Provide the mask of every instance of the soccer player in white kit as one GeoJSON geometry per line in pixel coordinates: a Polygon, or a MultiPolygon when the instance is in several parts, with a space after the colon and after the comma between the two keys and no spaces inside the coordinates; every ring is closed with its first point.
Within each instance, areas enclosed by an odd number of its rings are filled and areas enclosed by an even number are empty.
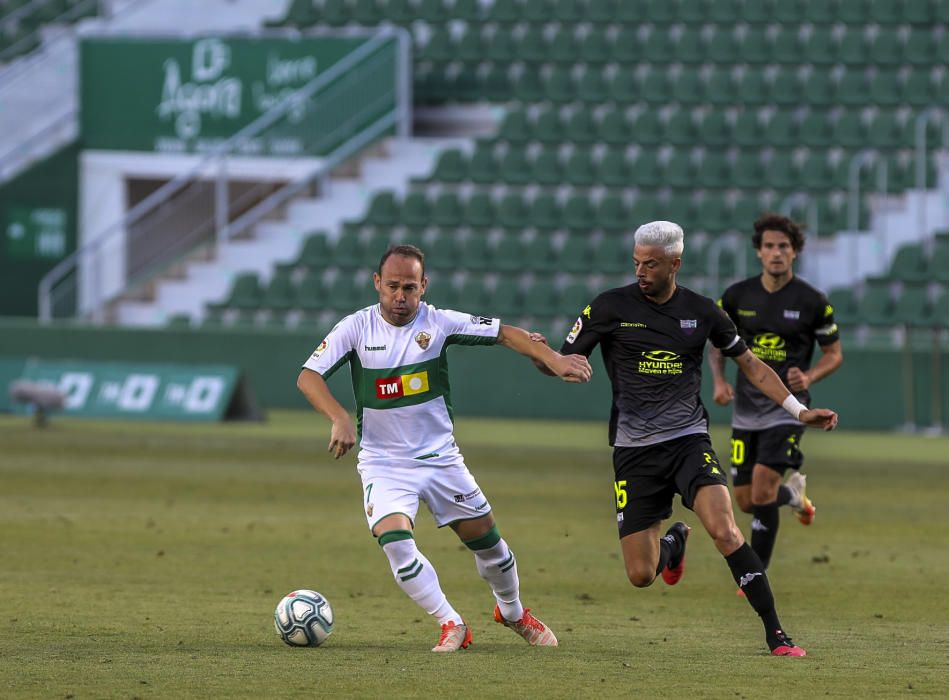
{"type": "Polygon", "coordinates": [[[557,646],[556,635],[521,604],[515,556],[499,533],[489,503],[467,468],[453,437],[446,351],[450,345],[502,345],[542,363],[565,382],[589,382],[593,370],[584,355],[563,355],[536,341],[523,329],[501,324],[498,319],[439,309],[421,301],[427,285],[423,252],[414,246],[404,245],[387,249],[373,278],[380,302],[341,319],[304,364],[296,384],[314,408],[332,421],[329,449],[339,459],[359,441],[358,470],[362,480],[364,508],[369,526],[387,558],[398,586],[442,626],[435,652],[452,652],[468,646],[473,638],[467,624],[447,600],[431,562],[420,552],[412,535],[420,498],[426,503],[439,527],[449,525],[474,555],[477,570],[488,583],[496,600],[494,619],[515,631],[533,646],[557,646]],[[350,363],[359,435],[350,416],[330,392],[324,380],[345,363],[350,363]]]}

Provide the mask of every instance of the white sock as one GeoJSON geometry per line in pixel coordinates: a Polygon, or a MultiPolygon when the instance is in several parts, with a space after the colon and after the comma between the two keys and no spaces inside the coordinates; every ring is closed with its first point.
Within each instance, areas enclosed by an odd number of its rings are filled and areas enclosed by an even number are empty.
{"type": "Polygon", "coordinates": [[[440,586],[436,571],[427,558],[419,551],[413,538],[387,542],[382,548],[387,557],[397,585],[414,601],[428,613],[436,618],[441,625],[452,621],[459,625],[463,622],[461,617],[449,603],[440,586]]]}
{"type": "Polygon", "coordinates": [[[493,546],[486,549],[474,550],[476,565],[481,576],[487,581],[493,592],[502,615],[507,621],[514,622],[518,621],[523,617],[524,609],[519,598],[519,581],[515,557],[505,541],[501,539],[493,546]]]}

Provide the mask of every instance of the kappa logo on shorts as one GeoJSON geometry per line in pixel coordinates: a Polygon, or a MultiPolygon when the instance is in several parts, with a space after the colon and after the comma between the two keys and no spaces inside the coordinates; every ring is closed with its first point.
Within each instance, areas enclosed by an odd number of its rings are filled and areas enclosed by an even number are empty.
{"type": "Polygon", "coordinates": [[[391,399],[420,394],[424,393],[429,391],[428,371],[423,371],[418,373],[375,379],[376,399],[391,399]]]}

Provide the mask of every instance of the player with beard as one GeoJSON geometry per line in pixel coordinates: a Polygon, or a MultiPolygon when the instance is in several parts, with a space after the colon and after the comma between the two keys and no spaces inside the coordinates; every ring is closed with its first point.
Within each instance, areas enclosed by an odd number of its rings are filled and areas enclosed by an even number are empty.
{"type": "Polygon", "coordinates": [[[733,577],[764,624],[766,642],[773,656],[805,656],[805,650],[793,643],[778,619],[771,587],[761,561],[745,541],[735,523],[727,481],[710,442],[707,414],[700,398],[702,362],[707,340],[726,356],[734,359],[748,380],[774,402],[803,423],[831,430],[837,425],[837,413],[828,409],[809,409],[795,399],[772,370],[749,350],[730,319],[712,300],[676,284],[684,247],[682,227],[667,221],[653,221],[636,230],[633,258],[637,283],[603,292],[584,308],[560,351],[588,356],[599,344],[613,391],[608,440],[613,448],[614,490],[620,542],[628,580],[636,587],[649,586],[659,574],[668,585],[675,585],[683,575],[689,526],[677,521],[661,538],[661,522],[671,516],[674,496],[678,492],[684,506],[695,513],[725,559],[733,577]]]}

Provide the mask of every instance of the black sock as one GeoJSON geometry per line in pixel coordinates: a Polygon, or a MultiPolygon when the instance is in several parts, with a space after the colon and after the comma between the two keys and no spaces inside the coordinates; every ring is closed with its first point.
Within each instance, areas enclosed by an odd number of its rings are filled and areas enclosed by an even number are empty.
{"type": "Polygon", "coordinates": [[[781,485],[779,488],[777,497],[774,505],[778,507],[789,504],[793,493],[791,491],[786,485],[781,485]]]}
{"type": "Polygon", "coordinates": [[[681,556],[683,545],[676,531],[672,530],[660,538],[659,542],[660,546],[660,555],[656,573],[657,577],[668,564],[670,560],[674,561],[677,557],[681,556]]]}
{"type": "Polygon", "coordinates": [[[760,506],[754,506],[752,523],[751,546],[761,561],[764,568],[768,568],[775,543],[779,525],[779,507],[775,504],[760,506]]]}
{"type": "Polygon", "coordinates": [[[745,543],[736,551],[725,557],[734,579],[744,593],[746,598],[763,622],[769,647],[773,648],[781,643],[776,637],[776,633],[782,629],[776,613],[773,596],[768,579],[758,557],[749,545],[745,543]]]}

